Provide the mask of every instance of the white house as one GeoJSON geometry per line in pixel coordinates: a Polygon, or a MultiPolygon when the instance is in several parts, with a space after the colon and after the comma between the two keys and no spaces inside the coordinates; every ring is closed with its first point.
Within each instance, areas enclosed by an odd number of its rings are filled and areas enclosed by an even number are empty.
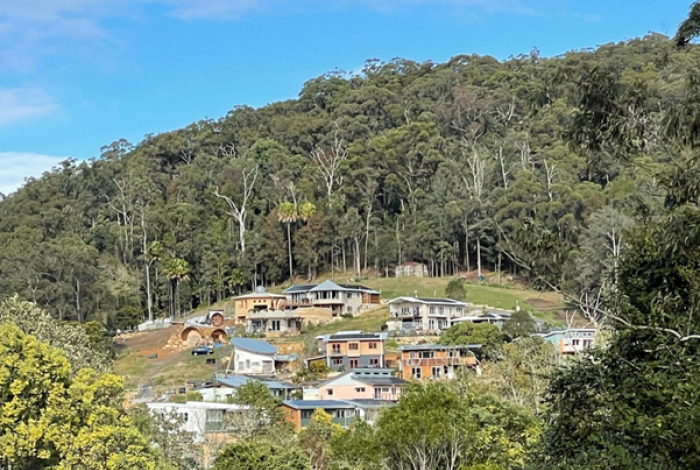
{"type": "Polygon", "coordinates": [[[146,403],[150,413],[159,413],[167,417],[176,416],[182,418],[181,430],[193,433],[195,442],[203,442],[207,433],[226,431],[226,418],[227,414],[245,412],[246,407],[238,405],[223,403],[201,402],[171,403],[169,402],[159,403],[146,403]]]}
{"type": "Polygon", "coordinates": [[[202,397],[203,401],[217,401],[226,402],[229,398],[233,397],[240,387],[254,381],[258,381],[264,385],[269,389],[271,395],[283,399],[291,399],[292,395],[295,390],[301,390],[301,386],[293,385],[271,380],[260,380],[238,375],[226,375],[228,376],[218,377],[211,382],[194,389],[193,390],[199,393],[202,397]]]}
{"type": "Polygon", "coordinates": [[[390,310],[390,319],[387,323],[389,331],[442,331],[452,326],[454,320],[464,315],[467,303],[447,298],[421,298],[405,296],[393,299],[388,302],[390,310]]]}
{"type": "Polygon", "coordinates": [[[232,338],[230,341],[233,346],[233,351],[226,373],[243,374],[256,374],[275,375],[275,359],[277,352],[277,348],[266,342],[248,338],[232,338]]]}

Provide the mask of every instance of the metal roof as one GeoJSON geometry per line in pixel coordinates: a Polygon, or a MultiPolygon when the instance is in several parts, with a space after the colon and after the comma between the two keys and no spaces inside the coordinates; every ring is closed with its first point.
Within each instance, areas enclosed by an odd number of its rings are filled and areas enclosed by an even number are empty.
{"type": "Polygon", "coordinates": [[[383,339],[382,333],[361,333],[359,334],[350,335],[346,334],[333,334],[329,336],[329,340],[343,340],[364,339],[374,339],[379,340],[383,339]]]}
{"type": "Polygon", "coordinates": [[[389,406],[396,406],[396,402],[386,400],[368,399],[355,399],[353,400],[347,400],[346,402],[351,404],[358,408],[379,408],[389,406]]]}
{"type": "Polygon", "coordinates": [[[309,291],[316,286],[314,285],[293,285],[295,286],[291,286],[282,292],[287,293],[304,292],[309,291]]]}
{"type": "Polygon", "coordinates": [[[252,293],[248,294],[239,296],[233,298],[233,300],[245,299],[250,298],[267,298],[286,299],[286,296],[282,295],[267,293],[252,293]]]}
{"type": "Polygon", "coordinates": [[[273,354],[277,353],[277,348],[271,344],[261,341],[249,338],[232,338],[230,341],[234,348],[238,348],[247,351],[255,353],[264,354],[273,354]]]}
{"type": "Polygon", "coordinates": [[[392,299],[388,302],[389,304],[396,303],[404,301],[416,303],[433,304],[441,304],[453,306],[460,306],[465,307],[468,305],[467,303],[447,298],[422,298],[410,296],[403,296],[392,299]]]}
{"type": "Polygon", "coordinates": [[[257,381],[262,383],[270,389],[291,389],[302,388],[293,385],[285,384],[279,381],[261,380],[238,375],[229,375],[224,378],[216,379],[216,382],[232,388],[237,388],[247,384],[252,381],[257,381]]]}
{"type": "Polygon", "coordinates": [[[333,282],[329,280],[323,282],[310,289],[310,292],[329,291],[341,291],[346,289],[333,282]]]}
{"type": "Polygon", "coordinates": [[[357,407],[351,403],[346,401],[326,400],[287,400],[282,403],[291,408],[302,410],[314,409],[351,409],[357,407]]]}
{"type": "Polygon", "coordinates": [[[378,376],[374,377],[368,376],[353,376],[356,380],[364,382],[372,385],[383,386],[389,386],[404,385],[408,382],[402,379],[390,376],[378,376]]]}
{"type": "Polygon", "coordinates": [[[451,345],[429,344],[424,344],[420,345],[408,345],[400,346],[397,350],[404,351],[410,351],[433,350],[440,350],[459,349],[461,350],[480,349],[482,345],[451,345]]]}

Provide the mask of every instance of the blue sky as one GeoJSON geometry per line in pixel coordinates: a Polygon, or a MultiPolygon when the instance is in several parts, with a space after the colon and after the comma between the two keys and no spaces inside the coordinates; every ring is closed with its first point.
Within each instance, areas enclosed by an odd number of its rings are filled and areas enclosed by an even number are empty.
{"type": "Polygon", "coordinates": [[[136,143],[147,134],[173,130],[205,117],[218,118],[239,103],[258,107],[271,102],[296,97],[304,82],[333,69],[358,70],[366,59],[402,57],[415,60],[444,61],[455,55],[474,52],[503,58],[537,48],[546,56],[643,35],[651,31],[672,34],[689,9],[691,0],[362,0],[0,0],[0,191],[7,192],[17,188],[26,176],[37,176],[65,157],[82,159],[98,156],[100,147],[122,137],[136,143]]]}

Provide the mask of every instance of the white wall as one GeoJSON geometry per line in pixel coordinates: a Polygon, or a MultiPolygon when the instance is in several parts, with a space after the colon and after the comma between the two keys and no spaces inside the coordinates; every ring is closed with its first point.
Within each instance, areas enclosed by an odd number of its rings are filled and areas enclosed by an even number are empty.
{"type": "Polygon", "coordinates": [[[251,352],[240,349],[235,350],[233,369],[235,374],[275,374],[274,361],[274,355],[265,355],[251,352]],[[267,368],[265,368],[265,362],[268,362],[267,368]]]}

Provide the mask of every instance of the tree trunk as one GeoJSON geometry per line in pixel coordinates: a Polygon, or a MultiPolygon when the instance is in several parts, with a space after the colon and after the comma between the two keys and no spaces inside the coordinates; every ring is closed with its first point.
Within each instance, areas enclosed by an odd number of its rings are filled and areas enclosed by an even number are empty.
{"type": "Polygon", "coordinates": [[[290,225],[291,225],[288,221],[287,225],[288,245],[289,264],[290,282],[294,283],[293,261],[292,255],[291,240],[291,232],[290,225]]]}
{"type": "Polygon", "coordinates": [[[464,226],[465,230],[465,263],[467,271],[467,273],[470,273],[471,271],[469,252],[469,244],[468,240],[469,238],[468,229],[468,225],[466,221],[465,222],[464,226]]]}
{"type": "Polygon", "coordinates": [[[481,253],[481,249],[480,238],[481,237],[477,238],[477,254],[478,274],[479,279],[482,275],[481,253]]]}
{"type": "Polygon", "coordinates": [[[342,251],[343,269],[343,273],[346,274],[347,274],[346,252],[346,244],[345,240],[343,240],[342,251]]]}
{"type": "Polygon", "coordinates": [[[151,292],[150,277],[150,262],[148,262],[145,267],[146,279],[147,302],[148,316],[149,321],[153,321],[153,309],[151,292]]]}

